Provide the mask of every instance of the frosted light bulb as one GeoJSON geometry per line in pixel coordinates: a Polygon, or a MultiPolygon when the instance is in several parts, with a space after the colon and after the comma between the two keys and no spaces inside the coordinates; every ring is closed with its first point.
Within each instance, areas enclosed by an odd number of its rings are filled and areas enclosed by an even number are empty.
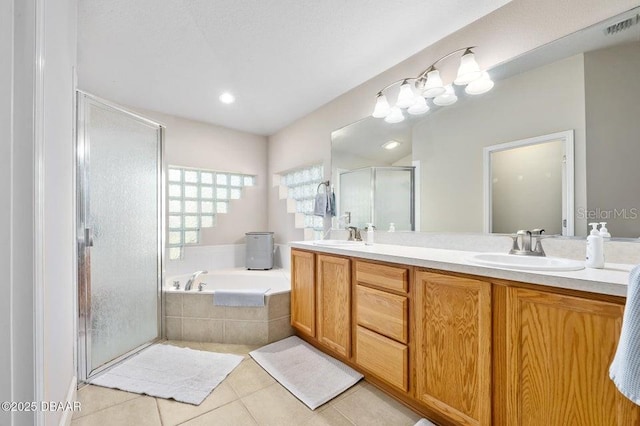
{"type": "Polygon", "coordinates": [[[416,101],[416,96],[415,96],[410,83],[406,79],[401,86],[397,101],[396,106],[400,108],[407,108],[413,105],[416,101]]]}
{"type": "Polygon", "coordinates": [[[372,116],[376,118],[383,118],[387,116],[390,112],[391,108],[384,94],[380,93],[377,97],[375,107],[372,116]]]}
{"type": "Polygon", "coordinates": [[[454,82],[457,85],[464,85],[468,84],[477,79],[481,77],[482,73],[478,64],[475,59],[475,55],[468,49],[462,57],[460,65],[458,70],[457,77],[454,82]]]}
{"type": "Polygon", "coordinates": [[[465,88],[465,92],[470,95],[477,95],[485,93],[492,89],[494,87],[494,83],[487,72],[483,72],[481,77],[478,79],[473,81],[465,88]]]}
{"type": "Polygon", "coordinates": [[[428,112],[430,108],[428,106],[425,98],[421,96],[418,96],[415,104],[408,108],[407,112],[412,115],[417,115],[422,114],[428,112]]]}
{"type": "Polygon", "coordinates": [[[396,106],[395,106],[391,108],[391,112],[385,117],[385,122],[393,124],[398,123],[404,121],[404,116],[400,108],[396,106]]]}
{"type": "Polygon", "coordinates": [[[432,98],[440,95],[444,93],[445,89],[441,78],[438,70],[435,69],[427,73],[427,79],[424,88],[423,92],[423,96],[427,98],[432,98]]]}
{"type": "Polygon", "coordinates": [[[447,85],[443,94],[434,98],[433,103],[439,106],[448,106],[454,104],[458,99],[453,89],[452,85],[447,85]]]}

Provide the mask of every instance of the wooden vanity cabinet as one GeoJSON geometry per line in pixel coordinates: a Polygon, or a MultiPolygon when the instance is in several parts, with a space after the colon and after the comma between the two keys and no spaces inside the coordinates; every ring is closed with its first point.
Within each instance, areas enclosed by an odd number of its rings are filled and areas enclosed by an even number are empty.
{"type": "Polygon", "coordinates": [[[504,370],[497,376],[502,378],[502,383],[496,383],[495,403],[496,417],[502,419],[498,424],[512,425],[607,425],[616,426],[640,424],[640,408],[620,394],[609,377],[608,370],[615,353],[620,332],[624,306],[621,304],[516,287],[505,287],[498,290],[503,293],[505,306],[502,330],[497,333],[504,336],[497,349],[504,362],[504,370]]]}
{"type": "Polygon", "coordinates": [[[491,425],[491,346],[492,334],[491,311],[491,283],[479,280],[418,270],[415,274],[413,298],[413,324],[415,328],[415,398],[421,403],[444,416],[459,425],[491,425]]]}
{"type": "Polygon", "coordinates": [[[618,392],[608,374],[620,334],[625,298],[557,289],[541,286],[410,267],[294,249],[291,255],[292,275],[291,322],[299,335],[326,352],[343,360],[366,375],[377,386],[442,425],[557,426],[573,425],[640,426],[640,408],[618,392]]]}
{"type": "Polygon", "coordinates": [[[409,282],[409,270],[405,268],[354,260],[354,332],[355,336],[354,355],[354,362],[372,375],[403,392],[409,392],[409,300],[408,296],[409,282]]]}
{"type": "Polygon", "coordinates": [[[316,297],[315,274],[315,254],[310,252],[302,251],[293,249],[291,252],[291,326],[295,328],[298,332],[310,337],[316,337],[316,297]]]}
{"type": "Polygon", "coordinates": [[[348,258],[318,254],[316,258],[316,322],[317,340],[332,351],[345,358],[350,358],[351,354],[351,262],[348,258]]]}

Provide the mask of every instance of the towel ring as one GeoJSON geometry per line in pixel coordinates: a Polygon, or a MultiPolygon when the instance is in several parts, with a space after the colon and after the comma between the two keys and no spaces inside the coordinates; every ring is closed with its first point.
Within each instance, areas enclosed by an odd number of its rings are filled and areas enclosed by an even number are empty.
{"type": "Polygon", "coordinates": [[[318,194],[322,185],[323,187],[323,184],[326,188],[327,189],[329,188],[330,182],[329,180],[325,181],[324,181],[318,184],[317,191],[318,194]]]}

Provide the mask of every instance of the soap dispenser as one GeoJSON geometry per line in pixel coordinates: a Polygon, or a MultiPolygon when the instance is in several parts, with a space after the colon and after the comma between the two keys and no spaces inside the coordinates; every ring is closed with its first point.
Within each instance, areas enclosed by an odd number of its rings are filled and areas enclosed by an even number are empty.
{"type": "Polygon", "coordinates": [[[366,245],[373,245],[374,243],[374,227],[372,223],[368,223],[367,226],[367,233],[366,245]]]}
{"type": "Polygon", "coordinates": [[[611,235],[606,227],[607,222],[600,222],[601,227],[599,232],[601,237],[606,238],[604,239],[611,238],[611,235]]]}
{"type": "Polygon", "coordinates": [[[598,223],[589,223],[592,228],[590,234],[587,238],[586,256],[585,267],[600,269],[604,268],[604,246],[603,239],[597,228],[598,223]]]}
{"type": "Polygon", "coordinates": [[[395,230],[395,225],[392,221],[389,226],[388,232],[395,232],[396,228],[395,230]]]}

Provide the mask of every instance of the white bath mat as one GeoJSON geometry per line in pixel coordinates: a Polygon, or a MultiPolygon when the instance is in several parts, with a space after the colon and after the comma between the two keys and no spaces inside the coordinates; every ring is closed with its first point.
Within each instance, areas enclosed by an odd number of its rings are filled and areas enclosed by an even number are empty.
{"type": "Polygon", "coordinates": [[[364,376],[345,364],[319,351],[296,336],[292,336],[250,352],[250,356],[281,384],[312,410],[329,401],[357,383],[364,376]]]}
{"type": "Polygon", "coordinates": [[[107,371],[103,374],[90,380],[91,384],[142,394],[198,405],[208,396],[243,359],[242,356],[201,351],[161,344],[157,344],[149,347],[107,371]]]}

